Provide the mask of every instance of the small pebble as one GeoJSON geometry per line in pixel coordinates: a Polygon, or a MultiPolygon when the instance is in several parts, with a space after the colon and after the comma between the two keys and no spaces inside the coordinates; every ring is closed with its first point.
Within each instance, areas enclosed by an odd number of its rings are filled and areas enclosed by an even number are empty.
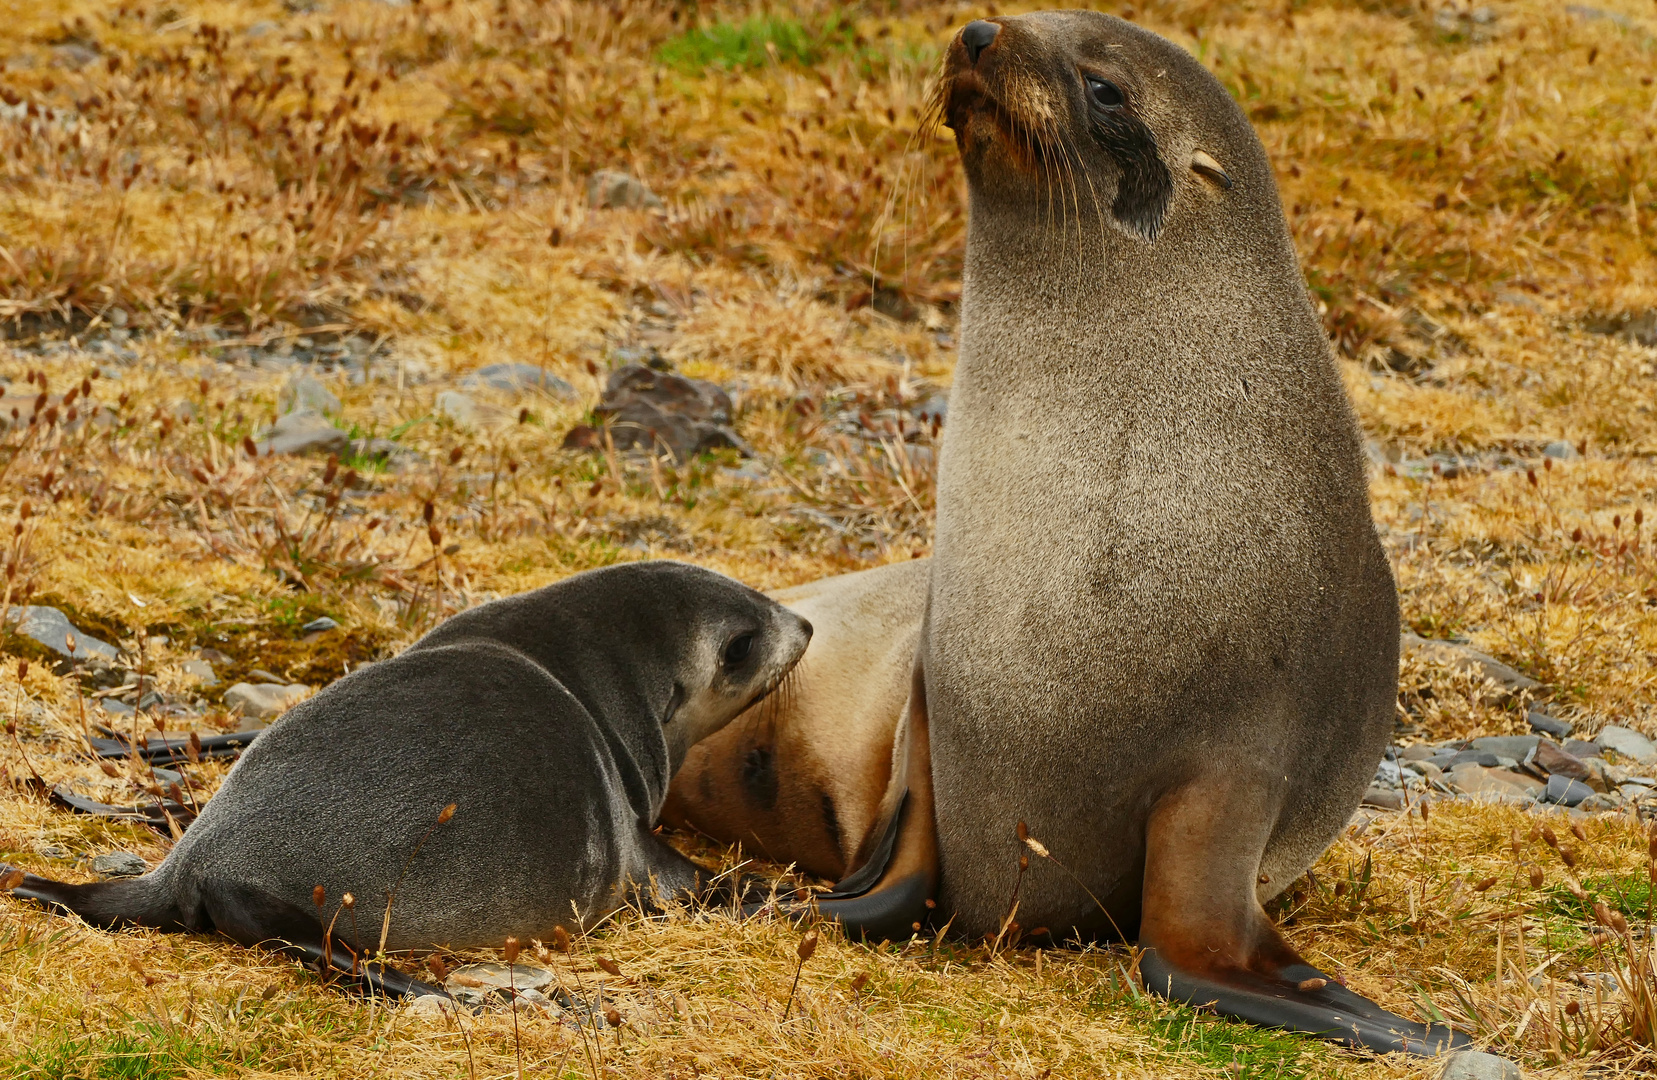
{"type": "Polygon", "coordinates": [[[93,871],[107,877],[132,877],[139,876],[147,872],[149,868],[145,860],[137,855],[127,852],[113,852],[93,858],[91,866],[93,871]]]}

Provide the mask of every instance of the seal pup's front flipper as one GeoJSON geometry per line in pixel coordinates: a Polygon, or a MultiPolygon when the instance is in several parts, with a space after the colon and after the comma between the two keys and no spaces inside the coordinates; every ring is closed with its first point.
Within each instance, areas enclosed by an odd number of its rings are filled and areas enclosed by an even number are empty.
{"type": "Polygon", "coordinates": [[[1152,809],[1147,828],[1143,904],[1139,936],[1141,977],[1147,990],[1170,999],[1213,1008],[1217,1013],[1264,1026],[1290,1030],[1376,1052],[1403,1052],[1428,1056],[1472,1045],[1468,1037],[1445,1026],[1412,1022],[1353,992],[1306,963],[1281,936],[1261,908],[1255,887],[1270,817],[1260,805],[1265,789],[1252,776],[1205,776],[1163,796],[1152,809]]]}
{"type": "Polygon", "coordinates": [[[929,729],[924,678],[921,666],[917,661],[904,724],[898,738],[891,786],[883,803],[882,820],[865,841],[866,853],[859,868],[813,902],[820,916],[839,922],[848,934],[874,940],[907,938],[925,922],[938,884],[938,854],[931,771],[929,729]]]}

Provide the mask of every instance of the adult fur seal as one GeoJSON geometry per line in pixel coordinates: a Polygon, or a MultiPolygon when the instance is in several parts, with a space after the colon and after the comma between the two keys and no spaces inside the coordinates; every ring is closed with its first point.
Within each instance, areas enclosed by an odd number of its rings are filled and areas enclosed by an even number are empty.
{"type": "Polygon", "coordinates": [[[959,357],[940,457],[935,553],[911,699],[899,743],[907,797],[885,833],[895,843],[821,907],[856,930],[906,933],[935,897],[937,919],[968,935],[996,933],[1017,894],[1017,922],[1065,936],[1137,932],[1147,987],[1233,1016],[1382,1050],[1432,1053],[1467,1040],[1393,1015],[1312,968],[1280,937],[1260,906],[1303,873],[1346,824],[1386,744],[1395,706],[1399,618],[1394,582],[1371,520],[1358,429],[1303,282],[1264,149],[1224,87],[1179,47],[1125,21],[1092,12],[1055,12],[971,22],[946,56],[938,103],[956,136],[970,191],[959,357]],[[1076,876],[1038,860],[1019,884],[1020,821],[1076,876]]]}
{"type": "Polygon", "coordinates": [[[894,736],[908,696],[928,584],[928,560],[918,559],[830,578],[768,594],[814,626],[812,643],[780,693],[768,698],[692,749],[675,777],[662,813],[663,824],[694,830],[834,881],[865,862],[891,786],[894,736]]]}
{"type": "Polygon", "coordinates": [[[650,833],[673,773],[691,747],[771,691],[791,669],[809,642],[811,625],[763,595],[715,572],[674,562],[644,562],[591,571],[532,592],[486,604],[447,620],[397,657],[353,673],[285,714],[252,745],[163,864],[143,878],[78,886],[27,876],[15,893],[69,909],[97,926],[136,924],[169,930],[218,931],[245,945],[275,940],[319,958],[324,930],[312,893],[320,884],[331,908],[349,891],[361,902],[359,949],[379,946],[382,914],[389,907],[389,950],[497,945],[507,936],[547,938],[556,924],[613,911],[633,885],[660,895],[697,889],[699,868],[650,833]],[[437,825],[442,809],[453,803],[453,819],[437,825]]]}

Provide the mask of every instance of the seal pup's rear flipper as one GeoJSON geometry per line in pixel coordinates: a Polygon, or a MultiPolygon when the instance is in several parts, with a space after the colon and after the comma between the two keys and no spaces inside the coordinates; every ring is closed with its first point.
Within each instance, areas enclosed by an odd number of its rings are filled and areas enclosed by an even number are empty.
{"type": "MultiPolygon", "coordinates": [[[[377,962],[361,962],[335,938],[326,963],[322,928],[313,914],[253,888],[209,883],[203,888],[200,903],[188,911],[178,901],[174,884],[164,870],[136,878],[81,884],[62,883],[27,873],[10,891],[13,896],[79,916],[89,924],[106,930],[124,926],[144,926],[168,932],[219,932],[240,944],[289,955],[329,977],[343,987],[390,998],[448,994],[377,962]]],[[[0,865],[0,880],[13,873],[12,868],[0,865]]]]}
{"type": "Polygon", "coordinates": [[[875,940],[907,938],[924,922],[938,883],[938,854],[931,773],[929,731],[923,671],[917,661],[904,725],[899,734],[892,785],[883,804],[883,819],[866,840],[867,853],[859,868],[814,902],[820,916],[840,922],[847,933],[875,940]]]}
{"type": "Polygon", "coordinates": [[[1260,907],[1255,884],[1272,817],[1260,805],[1263,787],[1244,777],[1208,777],[1164,795],[1153,808],[1147,828],[1143,904],[1139,940],[1144,950],[1139,970],[1146,990],[1171,999],[1212,1007],[1217,1013],[1264,1026],[1291,1030],[1377,1052],[1403,1052],[1428,1056],[1472,1045],[1468,1037],[1445,1026],[1412,1022],[1353,992],[1306,963],[1280,935],[1260,907]]]}

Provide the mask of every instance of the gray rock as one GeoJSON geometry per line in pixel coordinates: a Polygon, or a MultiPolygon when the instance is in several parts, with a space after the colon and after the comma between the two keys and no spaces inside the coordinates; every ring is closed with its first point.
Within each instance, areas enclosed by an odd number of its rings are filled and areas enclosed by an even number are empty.
{"type": "Polygon", "coordinates": [[[948,396],[942,393],[933,395],[923,402],[913,408],[911,412],[915,419],[924,425],[931,426],[935,421],[940,425],[946,421],[948,410],[948,396]]]}
{"type": "Polygon", "coordinates": [[[169,769],[154,767],[151,773],[156,783],[164,787],[171,784],[183,784],[183,773],[169,769]]]}
{"type": "Polygon", "coordinates": [[[1366,792],[1362,800],[1362,805],[1382,808],[1392,810],[1402,810],[1405,804],[1405,794],[1401,791],[1372,786],[1366,792]]]}
{"type": "Polygon", "coordinates": [[[1547,457],[1557,460],[1571,460],[1579,457],[1579,453],[1574,445],[1565,440],[1559,440],[1548,443],[1544,448],[1542,453],[1547,457]]]}
{"type": "Polygon", "coordinates": [[[338,415],[342,409],[342,402],[321,381],[309,375],[302,374],[291,377],[279,392],[278,403],[279,412],[284,414],[304,410],[326,415],[338,415]]]}
{"type": "Polygon", "coordinates": [[[1473,739],[1468,745],[1471,750],[1486,751],[1521,762],[1527,760],[1536,750],[1540,741],[1537,735],[1524,735],[1522,736],[1486,736],[1473,739]]]}
{"type": "Polygon", "coordinates": [[[1574,739],[1566,739],[1562,745],[1565,751],[1580,759],[1602,756],[1601,749],[1597,743],[1591,741],[1574,739]]]}
{"type": "Polygon", "coordinates": [[[309,622],[300,628],[303,633],[313,633],[330,631],[338,628],[340,624],[330,617],[323,616],[309,622]]]}
{"type": "Polygon", "coordinates": [[[15,624],[16,631],[62,656],[83,659],[96,656],[113,662],[120,653],[116,647],[87,635],[73,626],[65,614],[56,608],[42,606],[10,607],[6,615],[6,623],[15,624]]]}
{"type": "Polygon", "coordinates": [[[1515,805],[1529,804],[1533,801],[1528,791],[1476,764],[1464,763],[1450,771],[1447,780],[1451,787],[1464,794],[1486,801],[1504,802],[1515,805]]]}
{"type": "Polygon", "coordinates": [[[1409,762],[1427,760],[1434,756],[1434,748],[1421,744],[1402,748],[1398,753],[1399,760],[1409,762]]]}
{"type": "Polygon", "coordinates": [[[530,990],[542,990],[556,983],[555,973],[550,969],[537,965],[515,964],[510,966],[502,963],[484,962],[463,965],[454,969],[445,983],[445,989],[468,986],[467,980],[474,980],[481,985],[470,989],[506,989],[514,986],[518,991],[530,990]]]}
{"type": "Polygon", "coordinates": [[[135,877],[146,873],[149,868],[147,862],[142,858],[129,852],[114,852],[94,857],[91,866],[93,871],[106,877],[135,877]]]}
{"type": "Polygon", "coordinates": [[[628,173],[610,170],[599,170],[588,179],[588,205],[594,208],[659,209],[663,207],[662,201],[643,183],[628,173]]]}
{"type": "Polygon", "coordinates": [[[136,711],[135,707],[116,698],[111,697],[100,700],[99,704],[106,713],[118,717],[131,717],[136,711]]]}
{"type": "Polygon", "coordinates": [[[444,391],[437,396],[433,407],[439,415],[449,419],[462,428],[476,428],[504,420],[509,415],[496,406],[481,404],[468,395],[455,391],[444,391]]]}
{"type": "Polygon", "coordinates": [[[1428,640],[1407,631],[1401,635],[1401,653],[1406,656],[1419,656],[1426,661],[1459,670],[1471,671],[1493,681],[1503,690],[1510,694],[1541,688],[1542,684],[1483,652],[1466,645],[1438,640],[1428,640]]]}
{"type": "Polygon", "coordinates": [[[1544,793],[1541,797],[1543,801],[1568,806],[1576,806],[1595,794],[1587,785],[1563,775],[1555,774],[1550,777],[1544,793]]]}
{"type": "Polygon", "coordinates": [[[1571,735],[1574,726],[1568,722],[1557,718],[1541,710],[1531,710],[1527,717],[1527,721],[1533,731],[1543,733],[1562,740],[1571,735]]]}
{"type": "Polygon", "coordinates": [[[217,685],[216,673],[209,661],[201,659],[187,659],[180,664],[181,671],[201,685],[206,686],[217,685]]]}
{"type": "MultiPolygon", "coordinates": [[[[752,455],[739,436],[729,428],[732,406],[728,393],[714,383],[657,371],[643,364],[629,364],[612,372],[595,415],[608,422],[610,436],[618,450],[638,449],[656,453],[665,448],[681,462],[711,448],[735,448],[745,457],[752,455]]],[[[600,431],[580,424],[564,436],[565,449],[601,449],[605,445],[600,431]]]]}
{"type": "Polygon", "coordinates": [[[349,443],[349,433],[334,426],[323,416],[307,408],[282,415],[257,445],[261,456],[273,454],[303,454],[317,451],[335,453],[344,449],[349,443]]]}
{"type": "Polygon", "coordinates": [[[1449,759],[1448,763],[1440,767],[1448,771],[1470,764],[1488,768],[1500,766],[1502,756],[1490,751],[1468,749],[1457,753],[1449,759]]]}
{"type": "Polygon", "coordinates": [[[1445,1064],[1438,1080],[1523,1080],[1523,1073],[1517,1065],[1506,1059],[1492,1054],[1476,1051],[1456,1051],[1445,1056],[1445,1064]]]}
{"type": "Polygon", "coordinates": [[[1593,793],[1576,805],[1575,809],[1584,812],[1599,812],[1622,809],[1625,804],[1620,792],[1593,793]]]}
{"type": "Polygon", "coordinates": [[[462,379],[462,386],[470,389],[487,388],[506,391],[529,389],[541,389],[555,397],[565,400],[575,400],[578,396],[574,387],[565,380],[543,368],[525,363],[496,363],[478,369],[462,379]]]}
{"type": "Polygon", "coordinates": [[[1642,764],[1657,764],[1657,744],[1645,735],[1626,727],[1611,725],[1603,729],[1594,740],[1603,750],[1610,750],[1642,764]]]}
{"type": "Polygon", "coordinates": [[[286,685],[237,683],[225,692],[224,701],[227,708],[254,719],[272,719],[310,694],[311,688],[302,684],[286,685]]]}

